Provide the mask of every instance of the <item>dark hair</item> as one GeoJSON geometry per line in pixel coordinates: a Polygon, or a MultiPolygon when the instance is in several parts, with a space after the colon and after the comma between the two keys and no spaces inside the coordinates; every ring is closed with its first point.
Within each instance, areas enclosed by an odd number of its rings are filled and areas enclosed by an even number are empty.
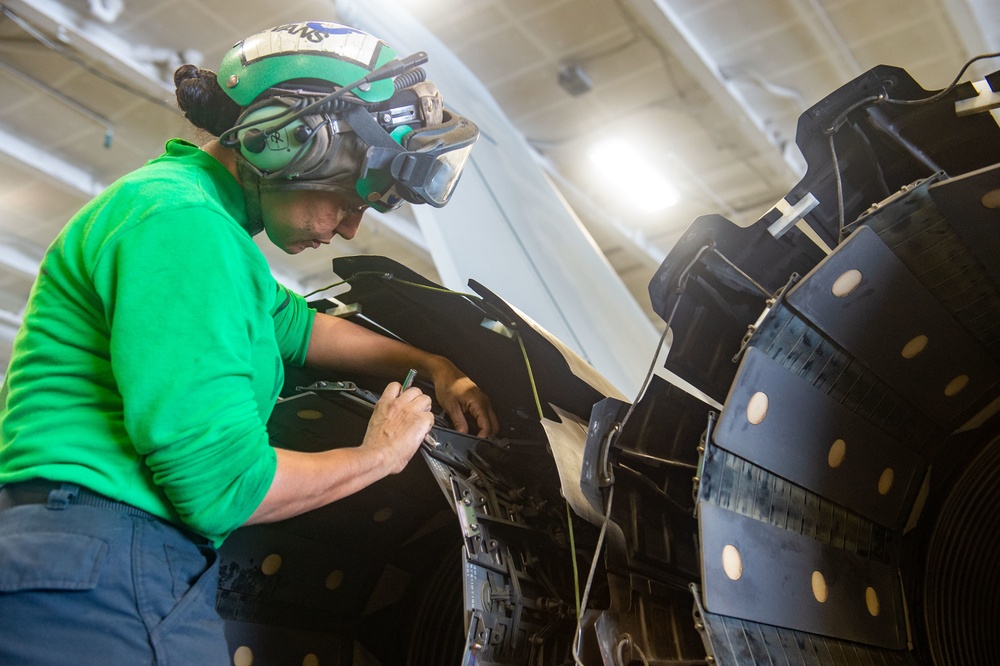
{"type": "Polygon", "coordinates": [[[217,137],[235,125],[242,109],[237,103],[227,96],[218,83],[216,73],[187,63],[178,68],[174,74],[177,103],[187,119],[197,127],[206,131],[217,137]]]}

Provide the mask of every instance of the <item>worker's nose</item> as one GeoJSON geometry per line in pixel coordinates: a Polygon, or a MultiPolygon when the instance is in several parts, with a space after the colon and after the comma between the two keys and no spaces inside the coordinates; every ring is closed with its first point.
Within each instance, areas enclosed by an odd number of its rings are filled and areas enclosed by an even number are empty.
{"type": "Polygon", "coordinates": [[[345,239],[350,240],[354,238],[360,226],[363,214],[363,212],[353,212],[347,213],[337,228],[336,233],[345,239]]]}

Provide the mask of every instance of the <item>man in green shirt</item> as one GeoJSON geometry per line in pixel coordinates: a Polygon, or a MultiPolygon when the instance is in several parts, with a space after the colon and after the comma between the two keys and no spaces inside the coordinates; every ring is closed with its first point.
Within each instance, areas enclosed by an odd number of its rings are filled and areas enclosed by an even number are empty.
{"type": "Polygon", "coordinates": [[[384,389],[361,446],[308,454],[269,447],[265,426],[283,381],[283,363],[403,377],[411,367],[433,381],[436,397],[459,430],[490,436],[498,427],[487,397],[452,362],[309,309],[303,298],[276,283],[252,236],[260,231],[289,254],[355,235],[366,207],[390,210],[403,202],[446,204],[475,136],[475,125],[444,110],[433,86],[372,35],[334,24],[314,22],[281,26],[243,40],[225,58],[218,74],[186,65],[176,72],[178,102],[195,125],[218,137],[200,148],[175,138],[164,154],[114,184],[73,217],[47,252],[28,303],[0,400],[0,625],[19,629],[0,641],[0,663],[229,663],[220,621],[214,613],[215,548],[240,525],[280,520],[323,506],[403,469],[432,425],[431,397],[393,382],[384,389]],[[403,126],[383,127],[373,120],[372,107],[412,102],[416,112],[403,126]],[[427,152],[429,132],[440,148],[427,152]]]}

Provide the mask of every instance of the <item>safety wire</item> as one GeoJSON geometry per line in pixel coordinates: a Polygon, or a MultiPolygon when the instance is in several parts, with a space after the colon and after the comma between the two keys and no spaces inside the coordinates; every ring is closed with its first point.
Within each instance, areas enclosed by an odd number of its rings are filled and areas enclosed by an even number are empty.
{"type": "Polygon", "coordinates": [[[835,136],[846,121],[849,114],[858,109],[889,100],[888,94],[884,92],[878,95],[870,96],[856,102],[840,113],[829,127],[823,129],[823,133],[828,135],[828,139],[837,191],[838,213],[838,244],[844,240],[845,216],[845,206],[843,190],[843,184],[835,143],[835,136]]]}
{"type": "MultiPolygon", "coordinates": [[[[570,550],[573,575],[575,608],[578,619],[581,611],[581,600],[579,582],[579,573],[571,508],[568,499],[565,499],[570,550]]],[[[521,350],[528,376],[539,419],[543,420],[544,416],[529,357],[519,331],[515,328],[515,334],[521,350]]]]}
{"type": "Polygon", "coordinates": [[[844,239],[845,219],[845,207],[842,176],[841,176],[834,138],[835,134],[831,132],[828,137],[831,156],[836,185],[838,208],[838,243],[842,243],[844,239]]]}
{"type": "Polygon", "coordinates": [[[571,508],[567,499],[565,502],[569,537],[574,586],[574,593],[575,609],[578,619],[581,609],[581,601],[579,581],[579,570],[577,556],[575,546],[575,539],[571,508]]]}
{"type": "Polygon", "coordinates": [[[981,54],[972,58],[965,63],[948,86],[932,96],[913,100],[904,100],[891,98],[887,98],[885,101],[892,104],[903,105],[918,105],[935,102],[945,97],[956,87],[968,68],[974,63],[980,60],[1000,57],[1000,52],[995,52],[991,53],[981,54]]]}
{"type": "Polygon", "coordinates": [[[391,273],[380,271],[362,271],[355,274],[350,278],[336,282],[304,294],[302,298],[307,298],[318,293],[328,290],[347,283],[350,283],[357,278],[369,276],[378,276],[390,281],[413,287],[436,292],[460,296],[479,302],[483,301],[480,296],[475,295],[439,287],[435,287],[401,279],[396,277],[391,273]]]}
{"type": "Polygon", "coordinates": [[[579,654],[580,643],[582,636],[583,612],[585,611],[594,576],[609,522],[613,502],[615,486],[612,484],[609,488],[607,503],[603,521],[595,548],[595,553],[588,576],[580,609],[577,616],[577,625],[572,648],[572,655],[577,666],[586,666],[581,660],[579,654]]]}
{"type": "Polygon", "coordinates": [[[648,660],[645,654],[633,640],[630,634],[624,633],[620,639],[616,650],[617,664],[624,666],[626,663],[624,659],[624,648],[627,644],[631,651],[638,653],[640,660],[644,666],[649,666],[648,660]]]}
{"type": "Polygon", "coordinates": [[[519,332],[515,329],[515,336],[519,344],[525,364],[528,375],[528,377],[537,411],[540,419],[544,419],[544,416],[530,362],[522,337],[519,332]]]}
{"type": "MultiPolygon", "coordinates": [[[[654,373],[659,357],[685,289],[690,271],[705,253],[715,248],[712,243],[702,246],[678,277],[676,289],[677,296],[657,345],[642,385],[616,431],[620,435],[633,412],[636,404],[645,393],[654,373]]],[[[610,517],[614,495],[614,482],[609,487],[606,508],[594,555],[589,572],[579,612],[576,630],[572,646],[572,655],[577,666],[587,666],[580,660],[579,651],[583,630],[583,613],[586,609],[593,580],[610,517]]],[[[627,634],[630,645],[638,652],[644,664],[648,663],[643,653],[627,634]]],[[[610,447],[613,442],[608,442],[610,447]]]]}
{"type": "Polygon", "coordinates": [[[656,367],[656,362],[659,357],[667,336],[671,329],[671,325],[684,292],[690,272],[695,265],[705,253],[714,250],[714,243],[708,243],[699,249],[699,250],[684,269],[678,276],[675,290],[678,296],[668,317],[649,366],[646,375],[634,401],[630,405],[618,428],[618,434],[622,431],[633,412],[636,404],[644,394],[651,380],[656,367]]]}
{"type": "Polygon", "coordinates": [[[961,68],[950,84],[935,94],[926,97],[911,100],[891,98],[886,90],[879,94],[867,97],[856,102],[840,113],[829,127],[823,129],[823,133],[828,135],[829,146],[836,185],[838,206],[838,242],[843,242],[845,227],[845,207],[842,178],[834,138],[851,113],[860,108],[880,103],[885,103],[903,106],[914,106],[932,103],[941,100],[954,90],[969,67],[978,60],[1000,57],[1000,51],[976,56],[968,60],[961,68]]]}
{"type": "Polygon", "coordinates": [[[350,282],[350,279],[345,279],[320,288],[307,293],[303,295],[303,298],[307,298],[314,295],[319,293],[350,282]]]}
{"type": "Polygon", "coordinates": [[[718,249],[713,247],[712,252],[724,261],[728,265],[732,268],[761,293],[769,298],[773,298],[775,295],[768,291],[744,271],[741,269],[727,257],[721,253],[718,249]]]}

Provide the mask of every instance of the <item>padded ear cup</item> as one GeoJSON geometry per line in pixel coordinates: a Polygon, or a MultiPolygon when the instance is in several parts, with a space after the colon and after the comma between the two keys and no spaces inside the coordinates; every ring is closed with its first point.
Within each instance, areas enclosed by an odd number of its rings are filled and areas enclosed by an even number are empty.
{"type": "Polygon", "coordinates": [[[295,111],[275,98],[274,103],[266,104],[248,111],[239,121],[235,137],[241,154],[252,165],[265,174],[275,174],[287,169],[286,177],[294,177],[300,174],[305,174],[323,163],[331,144],[331,127],[323,115],[309,115],[286,122],[295,111]]]}

